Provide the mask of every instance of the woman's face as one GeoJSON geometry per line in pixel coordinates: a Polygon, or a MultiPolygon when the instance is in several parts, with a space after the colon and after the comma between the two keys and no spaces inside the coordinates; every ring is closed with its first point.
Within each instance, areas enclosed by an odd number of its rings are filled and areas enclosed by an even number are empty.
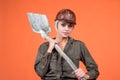
{"type": "Polygon", "coordinates": [[[57,27],[57,32],[59,36],[64,37],[68,37],[72,31],[74,26],[73,24],[64,22],[65,21],[59,21],[57,27]]]}

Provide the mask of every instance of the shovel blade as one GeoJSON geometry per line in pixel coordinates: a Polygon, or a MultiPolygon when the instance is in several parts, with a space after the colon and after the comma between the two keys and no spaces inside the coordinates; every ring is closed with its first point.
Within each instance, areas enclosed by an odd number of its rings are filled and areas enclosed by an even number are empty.
{"type": "Polygon", "coordinates": [[[48,21],[48,20],[46,16],[46,15],[43,14],[31,13],[30,12],[26,15],[28,15],[28,19],[30,23],[32,30],[37,33],[40,33],[40,30],[42,30],[46,33],[52,32],[51,31],[50,27],[48,21]]]}

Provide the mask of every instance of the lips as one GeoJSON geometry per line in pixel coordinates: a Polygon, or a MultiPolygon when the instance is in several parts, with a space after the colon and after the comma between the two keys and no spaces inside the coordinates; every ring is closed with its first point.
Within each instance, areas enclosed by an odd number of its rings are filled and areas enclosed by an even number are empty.
{"type": "Polygon", "coordinates": [[[63,34],[67,35],[68,34],[70,33],[68,32],[63,32],[63,34]]]}

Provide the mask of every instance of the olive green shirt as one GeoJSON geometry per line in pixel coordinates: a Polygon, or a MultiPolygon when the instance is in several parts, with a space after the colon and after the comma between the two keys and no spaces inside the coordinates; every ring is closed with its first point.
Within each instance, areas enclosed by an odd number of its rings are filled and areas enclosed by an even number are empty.
{"type": "MultiPolygon", "coordinates": [[[[64,60],[54,48],[52,52],[53,53],[47,53],[47,50],[49,46],[49,44],[50,43],[46,42],[39,46],[38,52],[35,63],[34,68],[37,74],[44,80],[77,80],[76,76],[73,73],[72,75],[73,70],[65,60],[65,58],[64,60]]],[[[79,67],[79,61],[82,61],[84,64],[87,70],[87,71],[86,75],[87,73],[90,77],[90,80],[96,80],[96,78],[97,78],[99,74],[98,67],[96,63],[90,54],[87,48],[84,43],[78,40],[75,40],[72,38],[70,36],[64,50],[65,54],[70,58],[77,67],[78,69],[79,67]]]]}

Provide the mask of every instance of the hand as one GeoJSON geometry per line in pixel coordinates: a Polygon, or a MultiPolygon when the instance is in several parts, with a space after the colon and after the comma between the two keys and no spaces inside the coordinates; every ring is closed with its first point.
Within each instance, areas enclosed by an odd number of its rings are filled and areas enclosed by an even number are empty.
{"type": "Polygon", "coordinates": [[[79,80],[83,77],[85,76],[85,75],[84,71],[80,68],[79,68],[73,72],[74,75],[75,73],[75,75],[78,79],[79,80]]]}
{"type": "Polygon", "coordinates": [[[57,42],[55,39],[51,39],[49,43],[49,47],[47,51],[47,52],[51,53],[54,48],[54,47],[57,42]]]}

